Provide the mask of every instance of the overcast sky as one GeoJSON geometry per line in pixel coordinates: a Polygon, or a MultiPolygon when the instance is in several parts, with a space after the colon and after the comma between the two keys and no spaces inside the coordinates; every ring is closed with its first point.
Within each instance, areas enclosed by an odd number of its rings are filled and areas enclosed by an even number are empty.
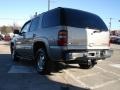
{"type": "MultiPolygon", "coordinates": [[[[109,27],[109,18],[112,18],[112,29],[120,29],[120,22],[117,21],[120,20],[120,0],[51,0],[51,9],[58,7],[65,7],[78,9],[94,13],[98,15],[104,20],[108,27],[109,27]]],[[[22,25],[29,19],[33,16],[35,12],[41,13],[47,11],[48,7],[46,6],[48,5],[47,2],[49,0],[1,0],[0,3],[0,25],[13,25],[13,23],[17,23],[18,25],[22,25]]]]}

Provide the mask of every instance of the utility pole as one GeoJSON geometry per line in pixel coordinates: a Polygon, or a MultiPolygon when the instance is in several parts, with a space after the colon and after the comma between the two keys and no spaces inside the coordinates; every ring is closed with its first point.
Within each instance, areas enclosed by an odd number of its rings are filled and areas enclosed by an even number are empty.
{"type": "Polygon", "coordinates": [[[50,0],[48,0],[48,12],[50,9],[50,0]]]}
{"type": "Polygon", "coordinates": [[[111,30],[111,29],[112,21],[111,23],[112,19],[111,17],[110,19],[109,26],[109,30],[111,30]]]}

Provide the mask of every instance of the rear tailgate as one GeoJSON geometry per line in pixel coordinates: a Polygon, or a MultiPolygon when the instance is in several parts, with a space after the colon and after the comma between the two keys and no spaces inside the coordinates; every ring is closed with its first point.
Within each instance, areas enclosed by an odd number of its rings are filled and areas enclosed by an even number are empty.
{"type": "Polygon", "coordinates": [[[82,49],[80,50],[84,49],[87,49],[87,33],[85,29],[73,27],[67,27],[68,33],[68,49],[82,49]]]}
{"type": "Polygon", "coordinates": [[[68,49],[76,49],[80,50],[91,49],[109,49],[109,31],[102,31],[91,29],[76,28],[74,27],[67,27],[68,33],[68,49]]]}
{"type": "Polygon", "coordinates": [[[87,33],[87,48],[90,49],[110,49],[110,45],[109,47],[110,43],[110,40],[109,31],[103,31],[92,29],[86,29],[87,33]]]}

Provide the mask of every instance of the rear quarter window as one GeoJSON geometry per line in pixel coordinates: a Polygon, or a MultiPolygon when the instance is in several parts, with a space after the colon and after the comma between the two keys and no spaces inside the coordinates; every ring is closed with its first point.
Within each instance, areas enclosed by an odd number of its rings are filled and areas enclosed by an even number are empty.
{"type": "Polygon", "coordinates": [[[60,15],[59,10],[51,10],[53,11],[49,11],[45,13],[44,13],[42,21],[42,27],[45,28],[49,27],[58,26],[60,25],[60,15]]]}

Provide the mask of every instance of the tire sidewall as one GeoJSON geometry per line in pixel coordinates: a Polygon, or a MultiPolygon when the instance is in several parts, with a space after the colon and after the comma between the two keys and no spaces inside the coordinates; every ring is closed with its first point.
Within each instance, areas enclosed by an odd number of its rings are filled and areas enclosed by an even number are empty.
{"type": "Polygon", "coordinates": [[[37,52],[36,59],[36,69],[38,73],[42,74],[46,73],[47,67],[47,57],[46,52],[44,48],[40,48],[37,52]],[[44,65],[42,65],[42,68],[44,69],[40,69],[38,63],[42,61],[40,61],[40,56],[43,55],[44,55],[44,65]]]}

